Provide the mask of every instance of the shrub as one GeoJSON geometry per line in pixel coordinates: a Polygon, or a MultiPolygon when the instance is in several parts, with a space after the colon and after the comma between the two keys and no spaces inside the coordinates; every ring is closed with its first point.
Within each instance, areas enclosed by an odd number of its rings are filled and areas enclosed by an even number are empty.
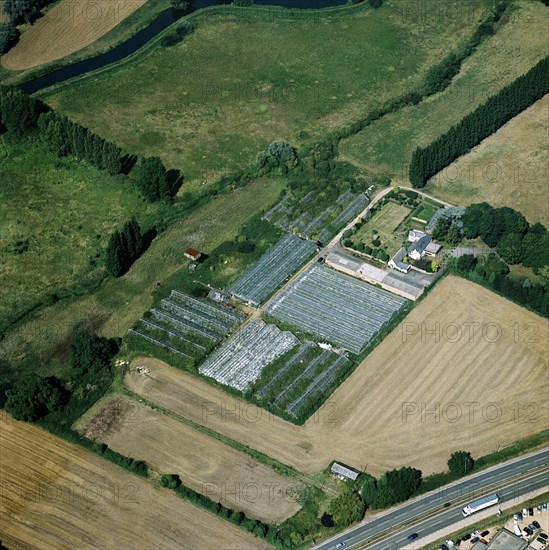
{"type": "Polygon", "coordinates": [[[383,0],[369,0],[369,4],[372,8],[377,9],[381,7],[383,3],[383,0]]]}

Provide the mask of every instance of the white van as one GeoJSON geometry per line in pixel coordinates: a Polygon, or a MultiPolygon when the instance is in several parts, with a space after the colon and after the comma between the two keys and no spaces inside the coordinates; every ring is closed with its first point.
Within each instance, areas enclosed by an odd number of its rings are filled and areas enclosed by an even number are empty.
{"type": "Polygon", "coordinates": [[[518,525],[514,525],[513,528],[516,535],[520,537],[521,535],[522,537],[522,532],[519,526],[518,525]]]}

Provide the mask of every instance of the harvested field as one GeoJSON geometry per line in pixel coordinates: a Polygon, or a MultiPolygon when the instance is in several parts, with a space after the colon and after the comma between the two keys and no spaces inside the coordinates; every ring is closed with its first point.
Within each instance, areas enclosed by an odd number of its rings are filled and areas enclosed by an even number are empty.
{"type": "Polygon", "coordinates": [[[0,446],[2,453],[0,468],[2,495],[0,502],[0,531],[3,544],[9,548],[25,549],[124,548],[156,548],[209,549],[214,539],[220,547],[233,549],[269,547],[260,540],[194,506],[167,490],[154,487],[151,482],[141,479],[89,452],[55,437],[29,424],[14,421],[4,414],[0,419],[0,446]]]}
{"type": "Polygon", "coordinates": [[[540,222],[549,227],[549,191],[547,184],[549,173],[548,135],[549,131],[549,95],[547,95],[510,121],[466,155],[457,160],[436,176],[428,184],[428,192],[452,202],[458,202],[464,205],[486,201],[495,207],[510,206],[522,212],[531,224],[540,222]]]}
{"type": "Polygon", "coordinates": [[[87,46],[105,34],[144,4],[148,0],[95,0],[91,2],[84,0],[61,0],[33,24],[23,32],[19,41],[7,54],[2,57],[2,65],[11,70],[22,70],[38,66],[62,58],[87,46]]]}
{"type": "Polygon", "coordinates": [[[184,484],[232,509],[243,511],[247,516],[274,524],[281,522],[295,514],[301,507],[290,495],[291,490],[299,485],[296,481],[282,476],[268,466],[258,462],[249,456],[171,417],[154,410],[127,397],[110,395],[94,407],[98,413],[79,429],[87,436],[93,436],[113,449],[125,455],[137,456],[159,473],[178,473],[184,484]],[[100,424],[105,424],[105,430],[97,429],[100,424]],[[115,417],[116,425],[112,424],[115,417]]]}
{"type": "Polygon", "coordinates": [[[150,378],[129,374],[125,382],[131,390],[182,415],[261,451],[304,472],[318,472],[334,458],[374,474],[379,474],[388,468],[409,465],[419,467],[425,474],[445,470],[450,452],[461,449],[468,449],[477,457],[544,429],[549,422],[549,385],[546,354],[549,332],[547,321],[471,282],[455,277],[446,277],[368,357],[304,426],[298,427],[231,396],[198,379],[152,359],[138,360],[151,368],[150,378]],[[478,323],[474,339],[469,342],[466,323],[478,323]],[[455,342],[455,322],[462,328],[461,338],[455,342]],[[471,420],[465,403],[476,403],[471,420]],[[425,330],[435,330],[438,325],[440,333],[437,343],[435,334],[426,334],[425,330]],[[425,410],[434,411],[439,410],[438,416],[425,414],[425,410]],[[460,410],[463,415],[453,422],[460,410]],[[232,416],[225,411],[236,411],[232,416]]]}

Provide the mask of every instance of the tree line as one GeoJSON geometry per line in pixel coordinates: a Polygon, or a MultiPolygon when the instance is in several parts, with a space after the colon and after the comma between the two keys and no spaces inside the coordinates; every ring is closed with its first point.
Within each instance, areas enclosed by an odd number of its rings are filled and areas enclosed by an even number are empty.
{"type": "Polygon", "coordinates": [[[118,277],[126,273],[131,266],[141,255],[146,247],[145,238],[138,223],[134,217],[130,221],[125,224],[121,230],[115,230],[111,236],[106,251],[105,266],[108,273],[114,277],[118,277]]]}
{"type": "MultiPolygon", "coordinates": [[[[136,160],[123,155],[121,149],[113,143],[100,137],[81,125],[56,112],[40,101],[29,96],[16,87],[0,87],[0,122],[3,128],[13,135],[19,138],[29,137],[37,132],[39,137],[54,154],[60,157],[71,156],[85,161],[99,169],[113,175],[126,173],[136,160]]],[[[177,170],[167,171],[160,158],[156,157],[142,158],[131,174],[135,185],[143,197],[150,202],[161,200],[170,201],[178,192],[182,178],[177,170]]]]}
{"type": "Polygon", "coordinates": [[[502,89],[438,138],[426,147],[418,147],[413,153],[409,170],[409,177],[413,186],[419,188],[424,187],[427,180],[478,144],[497,130],[504,124],[549,92],[549,57],[546,57],[533,67],[526,73],[502,89]]]}

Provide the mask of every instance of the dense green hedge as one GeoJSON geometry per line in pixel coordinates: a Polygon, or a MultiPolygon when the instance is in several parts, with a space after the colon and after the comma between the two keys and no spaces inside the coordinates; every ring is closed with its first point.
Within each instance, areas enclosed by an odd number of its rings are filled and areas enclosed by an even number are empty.
{"type": "Polygon", "coordinates": [[[409,171],[410,180],[414,187],[422,188],[430,178],[492,134],[512,118],[541,98],[549,91],[549,57],[546,57],[526,73],[501,90],[465,117],[457,124],[426,147],[418,147],[413,153],[409,171]]]}

